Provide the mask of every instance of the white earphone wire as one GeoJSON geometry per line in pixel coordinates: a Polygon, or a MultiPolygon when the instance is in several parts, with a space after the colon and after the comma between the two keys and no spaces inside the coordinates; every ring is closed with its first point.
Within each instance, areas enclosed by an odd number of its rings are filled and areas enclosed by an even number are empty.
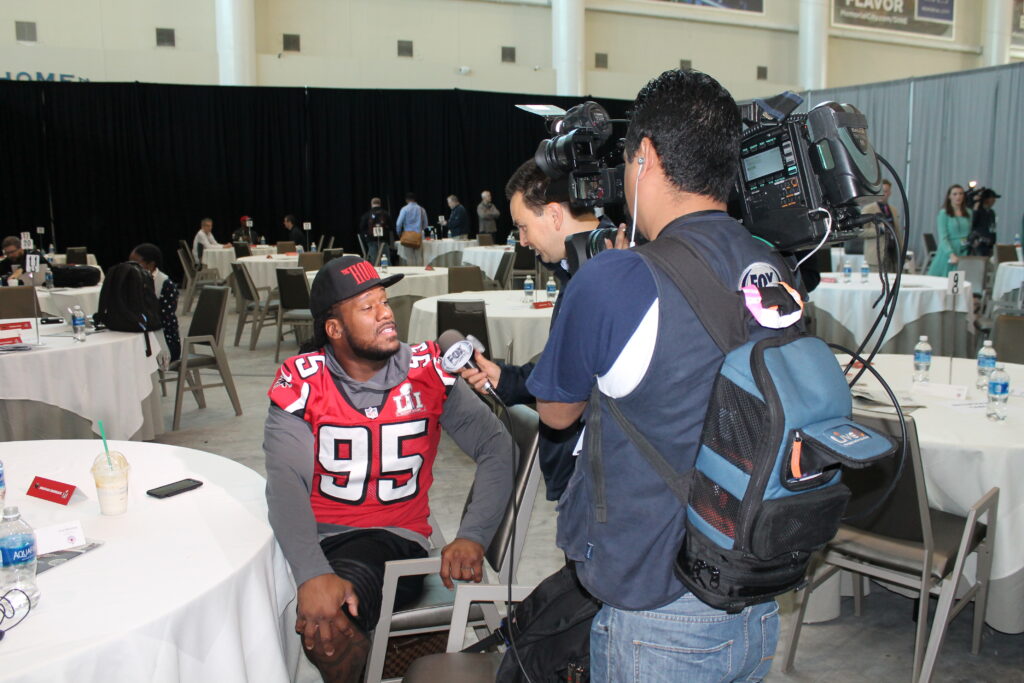
{"type": "Polygon", "coordinates": [[[631,249],[636,246],[635,238],[637,222],[638,208],[638,189],[640,174],[643,168],[644,157],[639,157],[638,161],[639,165],[635,182],[633,206],[632,222],[630,244],[631,249]]]}

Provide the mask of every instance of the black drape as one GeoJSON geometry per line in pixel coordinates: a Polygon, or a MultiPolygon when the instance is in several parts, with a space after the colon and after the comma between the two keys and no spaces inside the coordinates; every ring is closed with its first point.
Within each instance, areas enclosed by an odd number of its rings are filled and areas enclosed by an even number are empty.
{"type": "MultiPolygon", "coordinates": [[[[415,192],[431,218],[447,213],[446,196],[458,194],[474,219],[480,191],[489,188],[504,213],[498,229],[511,227],[502,189],[511,172],[532,153],[546,133],[541,119],[514,108],[515,103],[551,103],[567,108],[583,99],[459,91],[349,90],[86,83],[0,82],[0,199],[5,210],[0,215],[2,234],[15,234],[39,225],[53,227],[59,247],[87,245],[105,266],[126,259],[132,246],[148,240],[163,248],[167,272],[180,273],[175,252],[179,238],[190,242],[203,216],[214,218],[214,236],[226,243],[242,214],[252,216],[257,230],[272,242],[286,237],[280,219],[289,212],[313,224],[313,238],[329,233],[347,250],[356,250],[355,224],[373,196],[380,196],[396,216],[407,191],[415,192]]],[[[600,100],[613,117],[625,117],[627,101],[600,100]]]]}

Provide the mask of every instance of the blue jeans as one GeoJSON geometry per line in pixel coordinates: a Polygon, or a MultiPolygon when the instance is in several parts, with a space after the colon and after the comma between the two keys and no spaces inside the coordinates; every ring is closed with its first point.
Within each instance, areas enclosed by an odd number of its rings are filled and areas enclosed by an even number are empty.
{"type": "Polygon", "coordinates": [[[773,601],[749,607],[737,614],[729,614],[705,605],[689,592],[673,602],[653,611],[624,611],[605,605],[593,619],[591,631],[591,680],[595,683],[678,683],[685,680],[700,683],[735,681],[760,681],[769,672],[777,643],[779,627],[778,605],[773,601]]]}

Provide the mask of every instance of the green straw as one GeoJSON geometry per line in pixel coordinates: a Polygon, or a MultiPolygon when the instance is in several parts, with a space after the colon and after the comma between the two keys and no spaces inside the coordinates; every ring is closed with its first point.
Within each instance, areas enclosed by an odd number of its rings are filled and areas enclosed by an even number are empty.
{"type": "Polygon", "coordinates": [[[105,432],[102,420],[98,420],[98,424],[106,454],[108,465],[111,470],[113,470],[113,467],[105,434],[105,432]]]}

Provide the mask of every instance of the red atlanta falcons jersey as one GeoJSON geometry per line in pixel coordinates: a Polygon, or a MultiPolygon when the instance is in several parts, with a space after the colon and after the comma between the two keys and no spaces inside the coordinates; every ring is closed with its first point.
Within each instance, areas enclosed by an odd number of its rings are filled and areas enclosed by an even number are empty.
{"type": "Polygon", "coordinates": [[[323,350],[290,358],[282,365],[268,394],[273,404],[308,421],[314,434],[314,465],[310,501],[317,522],[355,527],[401,527],[426,536],[430,536],[428,492],[432,482],[432,468],[440,436],[439,416],[455,378],[442,370],[440,350],[434,342],[425,342],[411,348],[412,354],[407,378],[389,392],[381,405],[358,411],[338,389],[327,368],[323,350]]]}

